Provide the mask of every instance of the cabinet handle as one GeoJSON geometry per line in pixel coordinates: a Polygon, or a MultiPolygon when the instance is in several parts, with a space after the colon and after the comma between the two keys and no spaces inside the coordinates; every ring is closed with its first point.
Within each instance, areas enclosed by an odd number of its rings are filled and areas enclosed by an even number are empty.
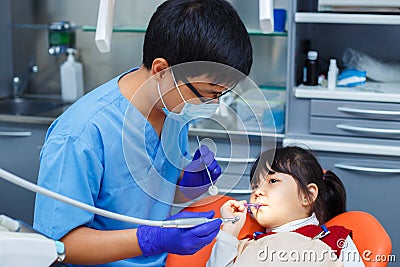
{"type": "Polygon", "coordinates": [[[390,173],[395,174],[400,173],[400,169],[381,168],[369,167],[355,166],[344,164],[342,164],[338,163],[333,165],[337,168],[348,170],[360,171],[365,172],[384,173],[390,173]]]}
{"type": "Polygon", "coordinates": [[[346,125],[344,124],[337,124],[336,127],[343,130],[347,130],[359,132],[373,133],[388,134],[400,134],[400,130],[396,129],[389,129],[371,128],[363,127],[346,125]]]}
{"type": "Polygon", "coordinates": [[[240,194],[251,194],[252,192],[252,190],[248,189],[229,189],[219,188],[219,192],[222,193],[240,194]]]}
{"type": "Polygon", "coordinates": [[[256,161],[256,158],[233,158],[219,157],[215,157],[216,160],[221,162],[225,162],[242,163],[252,163],[256,161]]]}
{"type": "Polygon", "coordinates": [[[28,131],[24,131],[26,132],[0,132],[0,136],[13,137],[27,137],[32,136],[32,132],[28,131]]]}
{"type": "Polygon", "coordinates": [[[374,110],[362,109],[343,107],[338,107],[337,110],[340,111],[350,113],[364,114],[371,115],[379,115],[396,116],[400,116],[400,111],[379,110],[374,110]]]}

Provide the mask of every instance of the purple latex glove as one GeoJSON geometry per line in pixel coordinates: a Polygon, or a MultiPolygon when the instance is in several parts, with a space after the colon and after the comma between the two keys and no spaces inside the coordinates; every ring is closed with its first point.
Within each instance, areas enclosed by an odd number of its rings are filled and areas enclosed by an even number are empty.
{"type": "Polygon", "coordinates": [[[178,184],[180,187],[180,189],[185,196],[191,199],[197,197],[206,192],[210,184],[210,179],[205,166],[207,166],[213,182],[221,175],[221,169],[216,160],[213,152],[205,145],[201,145],[200,149],[197,149],[191,162],[187,165],[185,169],[182,177],[178,184]]]}
{"type": "MultiPolygon", "coordinates": [[[[142,225],[138,227],[137,232],[138,243],[145,257],[154,255],[166,252],[174,254],[185,255],[189,255],[193,254],[208,244],[211,243],[220,230],[221,220],[215,220],[210,222],[199,225],[192,228],[166,228],[142,225]]],[[[214,211],[207,212],[181,212],[170,217],[168,220],[172,219],[183,218],[206,217],[210,219],[214,217],[214,211]]]]}

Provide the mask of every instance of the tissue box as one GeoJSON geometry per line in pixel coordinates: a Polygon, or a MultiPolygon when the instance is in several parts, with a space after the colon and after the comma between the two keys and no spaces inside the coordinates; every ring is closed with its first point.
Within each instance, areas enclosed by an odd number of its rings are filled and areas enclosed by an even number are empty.
{"type": "Polygon", "coordinates": [[[240,130],[255,131],[263,131],[280,133],[284,132],[285,105],[286,99],[286,91],[285,87],[277,87],[261,86],[260,89],[250,89],[241,95],[241,98],[236,100],[236,109],[238,117],[237,124],[237,128],[240,130]]]}

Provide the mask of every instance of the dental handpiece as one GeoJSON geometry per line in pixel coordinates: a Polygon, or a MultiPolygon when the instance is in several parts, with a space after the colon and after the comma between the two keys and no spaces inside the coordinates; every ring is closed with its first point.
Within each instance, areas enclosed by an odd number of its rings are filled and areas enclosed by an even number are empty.
{"type": "Polygon", "coordinates": [[[189,228],[194,227],[198,225],[216,220],[221,220],[223,224],[229,222],[234,223],[236,222],[241,218],[237,216],[236,217],[230,218],[214,218],[210,219],[205,217],[187,218],[182,218],[171,220],[164,221],[161,227],[168,228],[189,228]]]}

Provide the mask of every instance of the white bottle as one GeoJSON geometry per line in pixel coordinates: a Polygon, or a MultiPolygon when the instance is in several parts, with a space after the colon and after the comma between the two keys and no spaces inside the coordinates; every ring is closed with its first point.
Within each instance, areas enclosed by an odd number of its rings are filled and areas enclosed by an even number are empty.
{"type": "Polygon", "coordinates": [[[73,53],[77,50],[68,47],[67,52],[68,56],[66,61],[60,65],[61,85],[61,91],[62,99],[67,102],[73,102],[79,98],[84,95],[83,80],[83,68],[82,63],[75,61],[73,53]]]}
{"type": "Polygon", "coordinates": [[[336,59],[330,59],[330,63],[328,73],[328,89],[331,90],[335,89],[337,84],[338,72],[338,68],[336,63],[336,59]]]}

